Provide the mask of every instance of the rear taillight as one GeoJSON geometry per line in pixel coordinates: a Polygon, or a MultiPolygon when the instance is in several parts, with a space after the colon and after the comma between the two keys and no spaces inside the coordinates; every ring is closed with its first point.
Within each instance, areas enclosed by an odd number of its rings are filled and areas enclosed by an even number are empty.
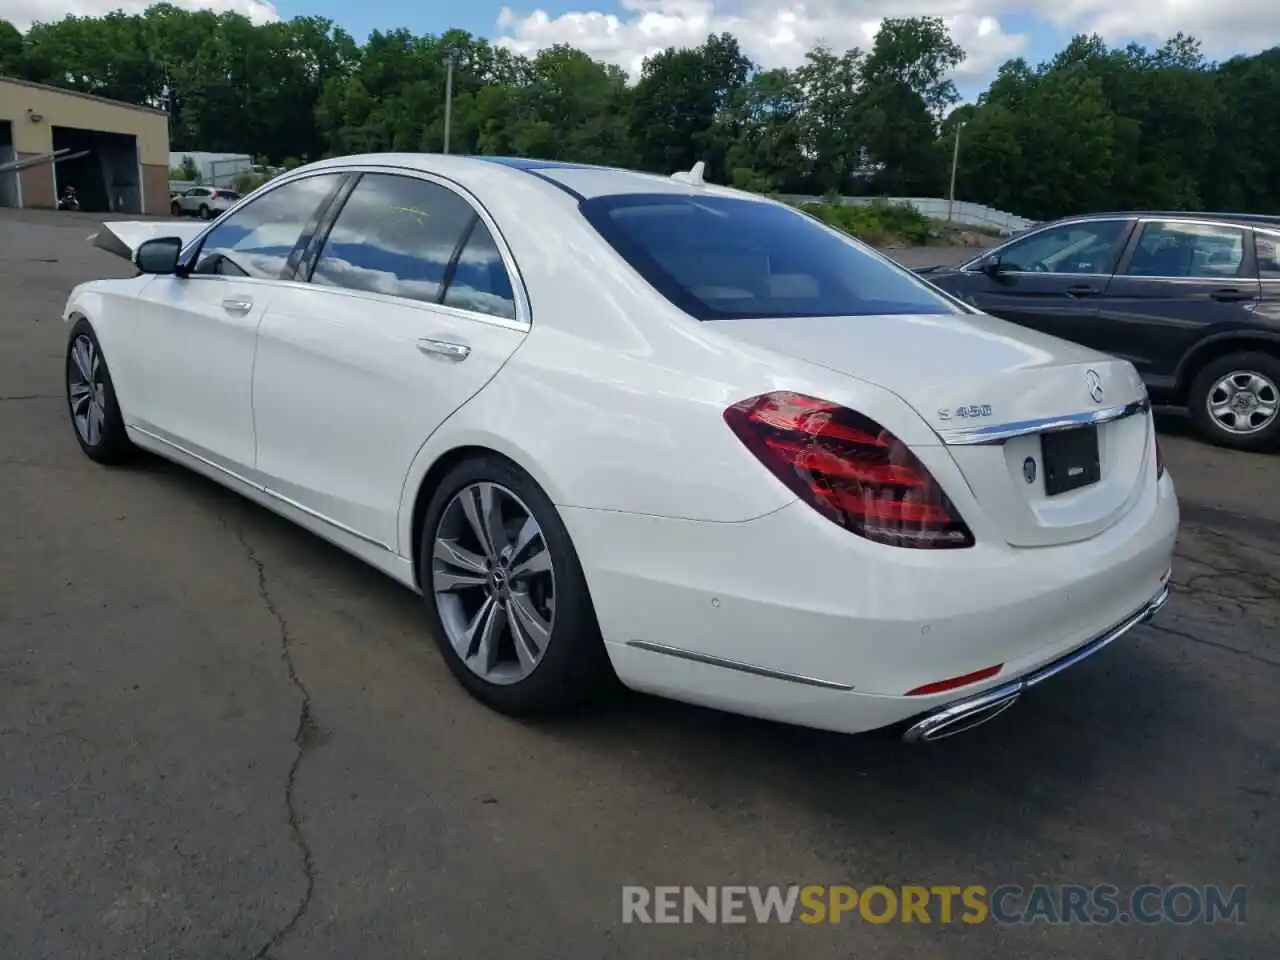
{"type": "Polygon", "coordinates": [[[975,543],[971,532],[926,467],[892,433],[861,414],[819,399],[790,392],[775,392],[743,400],[724,411],[725,421],[759,461],[800,498],[839,525],[869,540],[895,546],[926,549],[969,547],[975,543]]]}

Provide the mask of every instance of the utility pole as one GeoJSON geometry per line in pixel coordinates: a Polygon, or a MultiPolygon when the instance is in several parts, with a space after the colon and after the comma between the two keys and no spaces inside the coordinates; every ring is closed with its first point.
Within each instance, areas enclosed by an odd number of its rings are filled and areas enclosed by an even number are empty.
{"type": "Polygon", "coordinates": [[[962,121],[957,124],[955,136],[951,169],[947,219],[950,223],[953,218],[956,178],[960,145],[960,134],[966,122],[962,121]]]}
{"type": "Polygon", "coordinates": [[[454,56],[450,51],[447,62],[446,85],[445,118],[444,125],[443,154],[449,154],[450,150],[451,115],[452,108],[454,56]]]}

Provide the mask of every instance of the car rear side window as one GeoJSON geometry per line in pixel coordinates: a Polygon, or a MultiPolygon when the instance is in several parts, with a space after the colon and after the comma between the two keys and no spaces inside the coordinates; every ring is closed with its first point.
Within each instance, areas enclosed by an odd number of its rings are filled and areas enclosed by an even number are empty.
{"type": "Polygon", "coordinates": [[[1138,277],[1179,278],[1213,278],[1238,276],[1244,261],[1244,229],[1229,226],[1172,221],[1144,223],[1126,275],[1138,277]]]}
{"type": "Polygon", "coordinates": [[[445,187],[420,179],[390,174],[367,174],[362,177],[339,214],[323,246],[311,279],[313,283],[434,303],[439,302],[451,262],[476,219],[476,213],[462,197],[445,187]]]}
{"type": "Polygon", "coordinates": [[[958,314],[960,309],[915,276],[799,212],[777,204],[730,197],[670,193],[605,196],[582,201],[580,210],[589,222],[618,253],[669,301],[699,320],[891,314],[958,314]]]}
{"type": "Polygon", "coordinates": [[[492,235],[483,222],[477,218],[473,222],[471,233],[460,253],[442,301],[445,305],[507,319],[515,319],[515,296],[507,269],[492,235]]]}
{"type": "Polygon", "coordinates": [[[278,187],[253,200],[211,230],[202,243],[193,272],[197,274],[213,274],[262,279],[279,279],[286,270],[291,252],[319,207],[336,188],[342,177],[338,174],[324,174],[302,178],[278,187]]]}
{"type": "Polygon", "coordinates": [[[1275,280],[1280,280],[1280,233],[1274,233],[1258,231],[1255,234],[1255,244],[1259,276],[1264,279],[1275,280]]]}

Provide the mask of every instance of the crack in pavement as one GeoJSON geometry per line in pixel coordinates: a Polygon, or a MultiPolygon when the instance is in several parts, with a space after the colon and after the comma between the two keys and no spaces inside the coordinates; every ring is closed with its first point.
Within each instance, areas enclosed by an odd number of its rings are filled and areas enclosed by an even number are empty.
{"type": "Polygon", "coordinates": [[[1209,646],[1223,651],[1232,653],[1270,667],[1280,667],[1279,661],[1217,641],[1197,636],[1177,629],[1152,622],[1146,625],[1149,629],[1186,640],[1193,643],[1209,646]]]}
{"type": "Polygon", "coordinates": [[[64,398],[59,394],[18,394],[16,395],[0,395],[0,402],[13,401],[55,400],[59,400],[64,398]]]}
{"type": "Polygon", "coordinates": [[[257,574],[259,599],[278,624],[282,659],[285,664],[289,679],[302,696],[298,722],[293,740],[297,749],[287,775],[285,786],[285,803],[288,822],[294,844],[299,850],[306,882],[304,895],[291,916],[262,946],[253,956],[253,960],[264,960],[299,924],[312,902],[316,881],[313,852],[302,828],[295,797],[297,773],[306,754],[314,744],[315,727],[310,693],[298,674],[293,657],[288,623],[275,604],[268,586],[265,564],[243,532],[229,524],[221,515],[218,520],[236,537],[257,574]]]}

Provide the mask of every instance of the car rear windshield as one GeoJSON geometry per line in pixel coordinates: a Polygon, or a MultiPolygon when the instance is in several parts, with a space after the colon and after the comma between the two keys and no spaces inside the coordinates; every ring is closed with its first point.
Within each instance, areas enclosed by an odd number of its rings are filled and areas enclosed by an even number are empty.
{"type": "Polygon", "coordinates": [[[671,194],[608,195],[582,201],[582,214],[615,250],[670,302],[700,320],[891,314],[956,314],[963,311],[908,271],[887,262],[802,213],[780,205],[730,197],[671,194]]]}

